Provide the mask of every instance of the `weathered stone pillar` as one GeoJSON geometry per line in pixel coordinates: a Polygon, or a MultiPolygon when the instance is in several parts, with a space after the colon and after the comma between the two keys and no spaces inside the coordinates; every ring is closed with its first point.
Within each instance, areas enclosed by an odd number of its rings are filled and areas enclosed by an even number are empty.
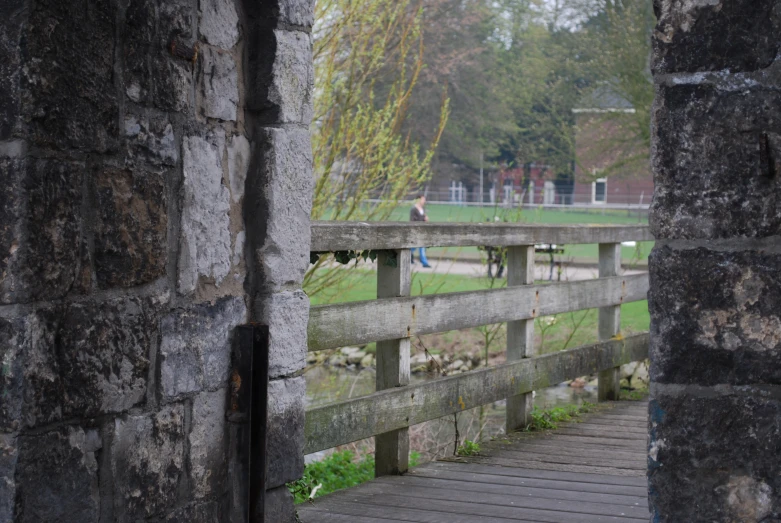
{"type": "MultiPolygon", "coordinates": [[[[0,2],[0,385],[0,521],[82,523],[139,521],[224,522],[240,514],[232,482],[237,466],[229,424],[231,352],[237,326],[253,318],[271,323],[273,377],[271,389],[269,487],[277,487],[301,473],[303,380],[292,377],[304,362],[307,301],[299,289],[308,251],[311,166],[307,131],[311,85],[311,1],[262,2],[229,0],[10,0],[0,2]]],[[[268,521],[293,521],[289,497],[277,489],[270,498],[285,515],[268,521]]]]}
{"type": "Polygon", "coordinates": [[[654,35],[654,65],[656,99],[653,110],[653,164],[656,187],[650,222],[658,243],[650,258],[651,386],[649,460],[649,496],[653,522],[703,521],[748,522],[777,521],[781,516],[781,267],[781,63],[778,58],[781,36],[781,2],[770,0],[722,0],[679,2],[656,0],[655,7],[659,22],[654,35]]]}
{"type": "Polygon", "coordinates": [[[301,477],[303,470],[305,380],[300,374],[306,363],[309,300],[301,289],[304,274],[309,265],[311,201],[313,188],[312,157],[309,129],[312,113],[313,70],[311,32],[313,21],[314,0],[272,0],[264,2],[244,0],[249,30],[246,67],[247,125],[253,143],[244,208],[250,269],[249,291],[252,299],[252,319],[270,325],[269,377],[268,470],[266,500],[266,522],[295,522],[292,496],[285,484],[301,477]]]}

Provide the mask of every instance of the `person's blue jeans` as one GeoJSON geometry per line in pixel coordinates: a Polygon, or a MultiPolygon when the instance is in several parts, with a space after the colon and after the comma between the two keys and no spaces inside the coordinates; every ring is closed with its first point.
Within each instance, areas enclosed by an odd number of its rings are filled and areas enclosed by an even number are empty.
{"type": "Polygon", "coordinates": [[[419,258],[423,266],[427,266],[430,264],[429,263],[426,256],[426,248],[422,247],[418,248],[415,248],[411,249],[412,257],[413,262],[414,260],[414,255],[416,250],[418,250],[420,254],[419,253],[419,258]]]}

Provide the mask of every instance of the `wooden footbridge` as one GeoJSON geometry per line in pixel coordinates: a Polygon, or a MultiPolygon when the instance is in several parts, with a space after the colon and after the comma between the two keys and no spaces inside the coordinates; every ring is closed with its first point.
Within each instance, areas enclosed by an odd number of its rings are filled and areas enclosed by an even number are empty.
{"type": "Polygon", "coordinates": [[[522,521],[580,522],[648,520],[645,477],[647,421],[645,403],[618,402],[621,365],[648,358],[648,334],[620,335],[620,305],[647,298],[648,274],[621,275],[621,242],[653,240],[646,226],[532,226],[516,224],[411,224],[322,222],[312,225],[312,253],[370,250],[378,254],[378,300],[312,307],[308,329],[309,350],[322,350],[377,341],[377,393],[310,409],[306,415],[306,453],[311,453],[374,436],[377,479],[367,484],[327,496],[299,509],[302,522],[465,522],[522,521]],[[410,249],[419,246],[480,246],[506,246],[508,251],[506,288],[410,297],[410,249]],[[419,335],[493,324],[507,322],[507,363],[410,386],[410,338],[419,335]],[[436,462],[409,470],[409,426],[502,400],[507,404],[507,437],[485,444],[480,455],[455,462],[436,462]],[[598,372],[600,401],[610,402],[580,423],[571,423],[551,433],[534,434],[514,432],[529,425],[533,391],[598,372]],[[534,283],[534,244],[599,244],[599,278],[585,281],[543,284],[534,283]],[[599,307],[599,343],[544,355],[534,353],[534,321],[536,317],[599,307]]]}

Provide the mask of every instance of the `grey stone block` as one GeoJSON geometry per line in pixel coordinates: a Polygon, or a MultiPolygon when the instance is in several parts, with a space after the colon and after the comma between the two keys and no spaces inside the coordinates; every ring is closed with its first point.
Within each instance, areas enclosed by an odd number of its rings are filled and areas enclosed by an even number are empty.
{"type": "Polygon", "coordinates": [[[157,108],[164,111],[190,113],[194,103],[192,94],[194,79],[193,64],[185,61],[172,59],[166,56],[160,56],[152,61],[152,75],[154,80],[152,101],[157,108]]]}
{"type": "Polygon", "coordinates": [[[207,117],[228,121],[235,121],[237,117],[238,97],[238,70],[233,57],[230,53],[211,47],[203,46],[199,52],[202,59],[202,69],[200,86],[201,94],[201,114],[207,117]]]}
{"type": "Polygon", "coordinates": [[[100,449],[100,439],[94,430],[86,431],[80,427],[62,427],[53,431],[19,438],[18,460],[16,466],[16,523],[50,522],[67,523],[97,523],[99,514],[98,464],[94,453],[100,449]]]}
{"type": "Polygon", "coordinates": [[[108,2],[97,0],[64,0],[57,2],[37,3],[29,9],[29,29],[25,38],[25,73],[21,79],[24,112],[28,115],[31,136],[36,145],[63,150],[76,149],[87,151],[104,152],[117,148],[119,107],[116,93],[114,65],[116,25],[116,8],[108,2]],[[82,36],[85,27],[89,28],[90,38],[85,40],[82,36]]]}
{"type": "Polygon", "coordinates": [[[180,403],[163,408],[158,414],[129,416],[116,420],[110,454],[111,471],[114,482],[114,513],[116,521],[135,521],[172,508],[177,498],[177,490],[185,470],[185,444],[184,409],[180,403]]]}
{"type": "Polygon", "coordinates": [[[205,0],[200,3],[200,12],[199,31],[202,36],[209,44],[225,49],[231,49],[237,43],[239,38],[238,21],[238,16],[234,2],[234,0],[205,0]]]}
{"type": "Polygon", "coordinates": [[[271,4],[275,4],[274,9],[277,13],[279,21],[287,24],[309,28],[313,25],[314,19],[314,0],[273,0],[271,4]]]}
{"type": "Polygon", "coordinates": [[[701,0],[681,2],[674,2],[667,0],[655,0],[658,21],[653,40],[654,46],[654,69],[656,73],[710,71],[715,70],[750,71],[767,67],[775,58],[779,48],[779,41],[776,36],[781,29],[781,7],[773,0],[701,0]]]}
{"type": "Polygon", "coordinates": [[[307,328],[309,309],[309,299],[303,291],[278,293],[260,297],[256,301],[257,321],[269,326],[269,375],[272,379],[284,376],[288,376],[304,368],[307,349],[307,328]]]}
{"type": "Polygon", "coordinates": [[[192,106],[193,65],[183,60],[172,59],[168,50],[174,40],[189,43],[191,39],[192,11],[192,4],[179,0],[168,0],[158,7],[154,0],[131,0],[125,12],[124,29],[125,36],[124,49],[124,80],[126,96],[134,102],[146,105],[154,106],[164,111],[184,111],[192,106]]]}
{"type": "Polygon", "coordinates": [[[62,405],[64,417],[81,417],[122,412],[142,403],[146,395],[149,360],[150,340],[154,327],[153,320],[148,319],[139,299],[127,298],[95,304],[72,304],[65,309],[58,328],[55,341],[63,394],[62,405]]]}
{"type": "Polygon", "coordinates": [[[127,152],[125,164],[130,165],[143,162],[153,165],[175,166],[178,162],[179,157],[178,148],[172,125],[167,118],[151,118],[127,114],[124,119],[123,133],[127,152]]]}
{"type": "Polygon", "coordinates": [[[0,270],[0,303],[14,303],[61,298],[69,291],[80,271],[80,240],[83,164],[52,160],[17,159],[13,160],[0,160],[0,172],[6,181],[5,187],[0,194],[0,231],[0,270]]]}
{"type": "Polygon", "coordinates": [[[296,523],[298,520],[292,495],[286,486],[266,491],[265,496],[265,521],[277,523],[296,523]]]}
{"type": "Polygon", "coordinates": [[[669,247],[656,247],[649,260],[650,275],[649,310],[652,318],[651,355],[652,360],[651,379],[658,383],[697,383],[701,385],[766,383],[781,385],[781,253],[766,253],[750,251],[717,252],[702,248],[683,250],[675,250],[669,247]]]}
{"type": "Polygon", "coordinates": [[[261,171],[253,174],[247,185],[248,208],[258,210],[244,214],[248,224],[249,243],[252,247],[256,265],[262,270],[257,286],[268,293],[289,286],[299,286],[309,265],[311,198],[313,187],[311,145],[308,130],[267,128],[259,130],[257,158],[254,162],[261,167],[261,171]]]}
{"type": "Polygon", "coordinates": [[[266,489],[283,486],[287,483],[302,478],[304,470],[304,445],[305,401],[306,383],[303,377],[274,380],[269,381],[268,398],[267,451],[268,474],[266,484],[266,489]]]}
{"type": "Polygon", "coordinates": [[[228,274],[231,266],[231,245],[229,212],[230,208],[230,192],[223,182],[223,157],[225,144],[224,133],[209,134],[205,139],[197,136],[184,138],[183,151],[184,192],[182,204],[181,230],[179,269],[179,291],[186,294],[195,290],[199,277],[205,277],[219,285],[228,274]]]}
{"type": "Polygon", "coordinates": [[[275,30],[276,49],[268,91],[268,102],[277,108],[276,119],[277,123],[301,123],[308,126],[312,117],[312,96],[314,77],[311,37],[308,33],[275,30]]]}
{"type": "Polygon", "coordinates": [[[0,319],[0,356],[3,366],[0,382],[3,401],[0,405],[0,431],[15,431],[59,420],[62,415],[62,388],[58,362],[54,344],[59,315],[56,310],[41,310],[36,313],[12,319],[0,319]]]}
{"type": "Polygon", "coordinates": [[[20,89],[21,61],[21,49],[20,44],[23,32],[26,27],[25,21],[26,17],[25,2],[21,0],[9,0],[3,4],[4,17],[0,22],[0,93],[4,93],[0,100],[0,140],[7,140],[12,137],[20,122],[22,93],[20,89]]]}
{"type": "Polygon", "coordinates": [[[223,298],[213,305],[207,304],[193,306],[187,309],[179,310],[164,317],[161,322],[161,340],[159,352],[161,360],[161,385],[163,397],[169,400],[186,393],[220,389],[227,385],[230,371],[231,340],[234,327],[247,321],[247,308],[242,298],[223,298]]]}
{"type": "Polygon", "coordinates": [[[191,484],[195,499],[201,499],[221,493],[225,491],[227,473],[226,424],[226,406],[227,390],[222,389],[212,392],[206,392],[198,395],[193,399],[192,428],[189,435],[191,484]]]}
{"type": "Polygon", "coordinates": [[[238,203],[243,197],[245,189],[245,184],[250,162],[250,158],[251,150],[249,142],[244,135],[237,135],[232,137],[228,149],[228,164],[231,195],[233,202],[238,203]]]}
{"type": "Polygon", "coordinates": [[[774,521],[781,516],[781,447],[781,403],[779,394],[749,387],[737,389],[713,389],[701,395],[694,393],[666,393],[652,387],[652,400],[650,405],[649,480],[649,499],[653,521],[714,521],[747,522],[774,521]]]}
{"type": "Polygon", "coordinates": [[[94,261],[96,278],[99,288],[130,287],[150,282],[165,275],[167,259],[167,207],[165,186],[161,175],[123,169],[102,169],[96,173],[94,179],[97,204],[97,217],[94,229],[94,261]]]}
{"type": "Polygon", "coordinates": [[[209,501],[201,503],[194,503],[179,509],[168,515],[163,521],[166,523],[227,523],[226,515],[229,509],[227,499],[222,499],[215,501],[209,501]]]}
{"type": "Polygon", "coordinates": [[[658,86],[655,113],[653,166],[655,175],[655,189],[650,218],[652,231],[657,239],[694,238],[766,237],[781,233],[781,177],[777,173],[781,172],[781,92],[756,85],[733,91],[722,90],[712,85],[658,86]]]}
{"type": "Polygon", "coordinates": [[[16,481],[15,479],[18,456],[18,440],[16,434],[0,434],[0,521],[9,522],[13,521],[16,487],[16,481]]]}

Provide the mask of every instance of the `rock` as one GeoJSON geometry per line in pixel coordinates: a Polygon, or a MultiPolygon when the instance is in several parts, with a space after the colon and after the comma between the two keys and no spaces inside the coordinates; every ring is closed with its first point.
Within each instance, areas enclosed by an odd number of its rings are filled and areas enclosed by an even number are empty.
{"type": "Polygon", "coordinates": [[[269,364],[269,375],[271,379],[294,374],[304,367],[307,351],[307,326],[309,314],[309,299],[302,290],[273,293],[263,300],[256,300],[257,314],[257,320],[269,326],[270,343],[269,364]]]}
{"type": "MultiPolygon", "coordinates": [[[[691,85],[659,86],[656,103],[665,108],[665,114],[656,124],[655,133],[665,144],[667,152],[654,158],[655,189],[650,222],[652,232],[656,238],[673,239],[710,239],[739,237],[762,238],[777,235],[781,227],[781,195],[773,175],[781,166],[781,130],[774,126],[781,117],[781,93],[758,85],[735,90],[723,90],[716,85],[691,85]],[[681,183],[680,172],[688,172],[687,183],[681,183]],[[736,136],[734,129],[742,129],[736,136]]],[[[713,284],[713,280],[702,274],[696,276],[713,284]]],[[[686,251],[691,259],[697,253],[686,251]]]]}
{"type": "Polygon", "coordinates": [[[655,249],[650,258],[651,276],[654,285],[649,294],[649,310],[651,317],[665,318],[659,322],[649,352],[654,363],[652,379],[656,382],[686,384],[695,382],[703,386],[728,384],[781,383],[781,255],[776,251],[715,251],[704,248],[676,250],[666,246],[655,249]],[[693,296],[697,296],[698,307],[689,306],[693,296]],[[671,310],[679,311],[672,317],[667,313],[671,310]]]}
{"type": "Polygon", "coordinates": [[[458,368],[458,370],[462,372],[466,372],[470,370],[468,365],[465,363],[458,368]]]}
{"type": "Polygon", "coordinates": [[[373,355],[371,354],[366,354],[362,359],[360,362],[360,366],[363,368],[369,368],[374,366],[375,359],[373,355]]]}
{"type": "Polygon", "coordinates": [[[422,364],[418,364],[418,365],[411,367],[411,372],[414,373],[423,373],[428,372],[428,365],[422,364]]]}
{"type": "Polygon", "coordinates": [[[262,109],[273,114],[274,121],[281,123],[308,123],[312,117],[312,97],[314,74],[312,55],[311,37],[307,32],[275,29],[271,38],[267,45],[276,51],[274,55],[266,56],[267,66],[271,71],[270,82],[265,68],[259,68],[264,75],[263,79],[257,78],[256,83],[263,89],[256,89],[250,93],[250,107],[254,109],[262,109]]]}
{"type": "Polygon", "coordinates": [[[453,370],[460,369],[464,364],[465,363],[461,360],[459,359],[454,361],[447,366],[448,370],[453,370]]]}
{"type": "Polygon", "coordinates": [[[343,347],[338,351],[342,354],[346,356],[359,352],[361,349],[357,347],[343,347]]]}
{"type": "Polygon", "coordinates": [[[114,481],[114,517],[120,521],[143,519],[156,513],[168,510],[176,503],[178,486],[185,471],[185,454],[184,409],[180,403],[163,408],[160,412],[150,415],[135,415],[115,420],[112,445],[110,452],[110,463],[114,481]]]}
{"type": "Polygon", "coordinates": [[[31,140],[36,146],[56,151],[78,150],[87,153],[104,153],[116,149],[120,109],[117,97],[116,39],[118,18],[116,7],[110,3],[92,2],[88,8],[79,0],[64,0],[35,6],[29,10],[23,25],[27,26],[22,45],[25,60],[20,84],[25,96],[22,106],[28,116],[25,121],[31,140]],[[79,37],[87,27],[92,38],[86,40],[79,37]]]}
{"type": "Polygon", "coordinates": [[[201,107],[201,112],[204,116],[226,121],[235,121],[237,116],[237,110],[239,93],[238,88],[238,71],[233,56],[229,53],[208,47],[203,47],[201,53],[203,64],[203,70],[200,89],[202,94],[201,107]]]}
{"type": "Polygon", "coordinates": [[[305,129],[277,128],[262,128],[256,138],[255,156],[253,160],[258,167],[258,171],[248,178],[245,194],[245,205],[257,206],[266,209],[267,213],[255,213],[247,218],[248,242],[256,246],[252,254],[254,261],[263,274],[262,287],[265,292],[277,292],[290,285],[300,284],[309,265],[311,238],[310,229],[311,197],[314,186],[312,171],[311,143],[309,131],[305,129]],[[252,238],[248,237],[253,231],[256,236],[252,238]]]}
{"type": "Polygon", "coordinates": [[[179,265],[179,290],[186,294],[195,290],[199,277],[209,278],[219,285],[231,269],[231,239],[229,227],[230,192],[223,184],[222,158],[224,147],[224,136],[218,133],[209,135],[206,139],[196,136],[184,138],[183,150],[184,194],[182,205],[182,229],[179,265]]]}
{"type": "Polygon", "coordinates": [[[153,165],[175,166],[179,158],[178,148],[171,123],[167,118],[150,118],[128,114],[124,120],[124,134],[127,152],[126,165],[144,162],[153,165]]]}
{"type": "Polygon", "coordinates": [[[100,288],[141,286],[165,275],[167,260],[167,211],[166,192],[161,175],[123,169],[101,169],[95,176],[95,187],[97,204],[94,240],[94,259],[96,279],[100,288]]]}
{"type": "Polygon", "coordinates": [[[631,388],[629,379],[625,378],[622,378],[620,381],[620,387],[623,389],[629,389],[631,388]]]}
{"type": "Polygon", "coordinates": [[[172,399],[182,394],[222,388],[227,384],[230,371],[231,351],[231,336],[236,326],[246,322],[247,312],[243,299],[236,297],[218,300],[215,304],[198,305],[176,311],[164,317],[161,321],[160,357],[161,361],[161,381],[163,396],[167,399],[172,399]]]}
{"type": "Polygon", "coordinates": [[[98,462],[95,454],[101,450],[102,442],[97,430],[85,430],[80,427],[63,426],[49,432],[19,438],[18,459],[16,465],[16,503],[17,517],[12,521],[46,521],[66,523],[97,523],[99,519],[100,503],[98,480],[98,462]]]}
{"type": "Polygon", "coordinates": [[[75,303],[66,308],[56,331],[54,352],[58,355],[62,392],[62,412],[66,418],[93,416],[108,413],[122,412],[140,404],[146,398],[151,340],[155,332],[139,299],[127,298],[97,304],[75,303]]]}
{"type": "Polygon", "coordinates": [[[17,486],[16,481],[16,468],[18,457],[18,437],[14,434],[10,434],[0,433],[0,521],[10,522],[14,520],[14,510],[16,491],[17,486]]]}
{"type": "Polygon", "coordinates": [[[277,523],[296,523],[298,520],[292,495],[290,491],[285,485],[281,487],[267,491],[265,495],[265,521],[277,523]]]}
{"type": "Polygon", "coordinates": [[[193,400],[192,413],[192,428],[189,435],[190,455],[198,458],[191,460],[190,475],[194,495],[196,499],[202,499],[212,495],[221,493],[227,477],[227,463],[225,449],[225,418],[227,393],[225,389],[198,394],[193,400]]]}
{"type": "Polygon", "coordinates": [[[266,484],[267,489],[282,486],[301,477],[304,471],[304,436],[306,383],[303,377],[270,380],[268,392],[269,396],[268,408],[267,441],[267,454],[268,472],[266,484]]]}
{"type": "Polygon", "coordinates": [[[570,387],[577,388],[584,388],[587,383],[585,379],[581,377],[582,378],[577,378],[571,381],[570,383],[570,387]]]}
{"type": "Polygon", "coordinates": [[[314,22],[313,14],[314,12],[314,0],[271,0],[270,4],[274,6],[274,12],[278,14],[280,21],[295,26],[302,26],[308,28],[312,26],[314,22]]]}
{"type": "Polygon", "coordinates": [[[410,361],[411,364],[423,364],[427,363],[428,359],[425,354],[426,353],[416,353],[411,356],[410,361]]]}
{"type": "Polygon", "coordinates": [[[312,352],[308,352],[306,358],[307,365],[308,364],[313,364],[318,362],[318,356],[316,353],[312,352]]]}
{"type": "Polygon", "coordinates": [[[225,49],[230,49],[235,46],[239,38],[238,21],[238,15],[236,11],[234,2],[231,0],[205,0],[200,3],[200,16],[199,31],[209,44],[225,49]]]}
{"type": "Polygon", "coordinates": [[[245,184],[249,166],[250,158],[250,143],[244,135],[237,135],[232,138],[228,148],[228,162],[231,198],[234,203],[238,203],[243,197],[245,189],[245,184]]]}
{"type": "Polygon", "coordinates": [[[591,387],[598,387],[598,378],[595,378],[588,381],[587,385],[591,387]]]}
{"type": "Polygon", "coordinates": [[[621,378],[627,378],[633,375],[637,367],[639,362],[631,362],[621,366],[621,378]]]}
{"type": "Polygon", "coordinates": [[[681,392],[676,388],[657,384],[649,406],[650,422],[655,429],[650,433],[649,450],[649,488],[659,496],[653,498],[657,514],[676,514],[676,521],[766,521],[776,492],[781,488],[781,463],[778,459],[781,436],[781,403],[778,398],[765,395],[766,385],[733,387],[723,385],[716,394],[705,388],[704,397],[681,392]],[[759,464],[748,471],[746,465],[759,464]],[[703,499],[712,500],[712,503],[702,504],[703,499]]]}
{"type": "Polygon", "coordinates": [[[347,356],[347,359],[348,363],[355,365],[360,364],[363,358],[367,355],[365,352],[361,351],[357,351],[352,353],[347,356]]]}
{"type": "Polygon", "coordinates": [[[637,368],[633,376],[631,377],[631,381],[634,387],[638,387],[643,386],[647,387],[650,381],[648,369],[645,363],[641,363],[637,368]]]}
{"type": "Polygon", "coordinates": [[[31,159],[0,160],[0,169],[5,181],[0,200],[0,208],[3,218],[3,225],[0,229],[0,302],[8,304],[61,298],[70,290],[81,271],[81,227],[82,189],[85,165],[77,162],[31,159]]]}
{"type": "Polygon", "coordinates": [[[338,367],[342,367],[346,366],[347,362],[347,357],[343,355],[339,354],[330,357],[329,362],[330,365],[338,367]]]}
{"type": "Polygon", "coordinates": [[[654,58],[653,69],[656,74],[687,72],[718,71],[744,72],[765,69],[773,62],[778,51],[778,41],[770,35],[776,35],[781,22],[777,6],[772,0],[743,0],[726,3],[712,2],[685,3],[678,6],[657,10],[660,16],[656,30],[657,37],[653,38],[654,48],[654,58]]]}

